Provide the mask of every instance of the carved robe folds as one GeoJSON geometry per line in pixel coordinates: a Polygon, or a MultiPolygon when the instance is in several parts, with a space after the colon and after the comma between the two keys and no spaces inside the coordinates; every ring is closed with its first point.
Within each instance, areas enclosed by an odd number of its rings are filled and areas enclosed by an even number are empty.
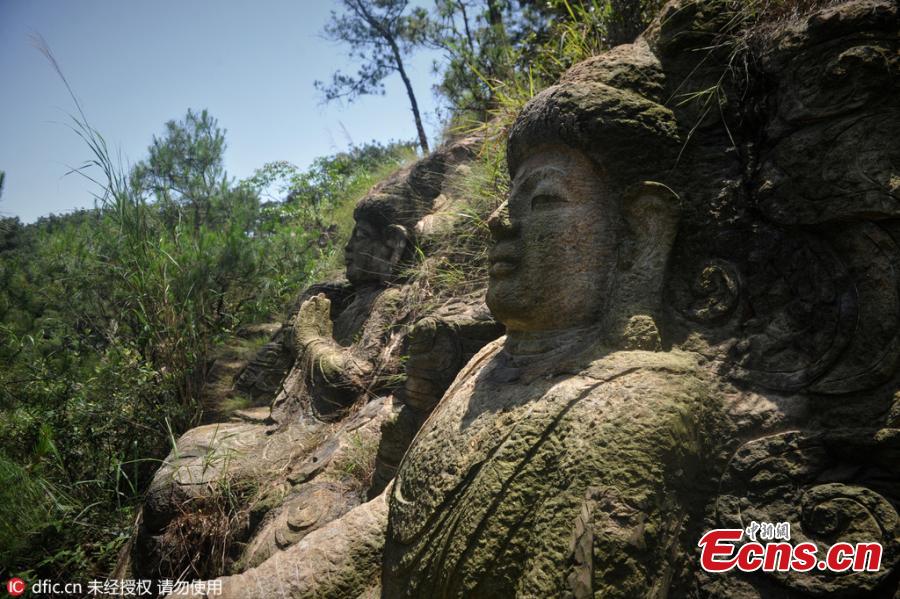
{"type": "Polygon", "coordinates": [[[423,428],[401,466],[391,498],[383,584],[385,596],[448,597],[586,597],[600,592],[604,597],[639,597],[663,588],[683,564],[675,543],[682,532],[684,496],[704,492],[703,455],[720,403],[693,356],[679,352],[613,352],[589,362],[583,369],[576,364],[545,366],[538,362],[517,369],[514,359],[502,349],[501,340],[486,348],[462,375],[423,428]]]}

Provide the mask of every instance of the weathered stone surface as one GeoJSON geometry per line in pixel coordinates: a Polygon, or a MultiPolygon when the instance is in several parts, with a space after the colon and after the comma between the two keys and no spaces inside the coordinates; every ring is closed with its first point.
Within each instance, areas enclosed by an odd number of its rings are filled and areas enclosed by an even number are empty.
{"type": "Polygon", "coordinates": [[[253,481],[266,480],[277,486],[282,477],[280,473],[310,448],[309,444],[315,438],[311,426],[300,424],[286,428],[275,435],[266,435],[267,425],[242,423],[218,423],[195,428],[182,436],[155,476],[147,493],[132,551],[132,569],[137,576],[164,577],[187,569],[201,575],[220,571],[237,558],[236,550],[225,551],[218,540],[225,534],[237,542],[247,539],[250,524],[246,515],[231,510],[232,502],[247,501],[256,491],[250,485],[253,481]],[[217,548],[224,558],[211,561],[209,553],[217,548]]]}
{"type": "Polygon", "coordinates": [[[555,363],[540,363],[518,368],[498,342],[480,356],[482,362],[437,408],[404,460],[393,490],[383,582],[386,597],[443,596],[463,597],[562,596],[583,567],[594,573],[582,583],[601,596],[639,597],[660,586],[657,577],[680,566],[670,556],[684,514],[678,500],[696,493],[695,479],[703,475],[700,460],[707,445],[708,420],[718,407],[709,382],[690,354],[653,352],[615,352],[589,362],[573,377],[555,363]],[[592,514],[582,525],[594,536],[590,544],[604,559],[576,564],[571,547],[582,511],[592,514]]]}
{"type": "MultiPolygon", "coordinates": [[[[892,0],[845,0],[772,24],[743,25],[721,0],[670,1],[642,39],[575,66],[559,82],[531,99],[509,131],[508,162],[512,181],[509,198],[489,220],[493,241],[487,303],[508,334],[484,348],[458,373],[400,461],[392,487],[244,574],[225,579],[231,593],[309,597],[586,597],[786,597],[900,597],[900,453],[898,419],[900,288],[900,214],[897,210],[900,175],[898,4],[892,0]],[[710,528],[745,526],[749,520],[790,522],[794,542],[809,539],[823,552],[836,541],[877,541],[883,545],[883,568],[877,572],[704,573],[699,566],[698,540],[710,528]]],[[[402,436],[417,428],[414,410],[431,407],[429,393],[445,385],[438,373],[458,353],[452,324],[424,320],[414,332],[405,406],[384,421],[384,429],[402,436]]],[[[385,463],[395,459],[401,443],[384,447],[385,463]]],[[[317,515],[302,511],[295,529],[317,515]]]]}
{"type": "Polygon", "coordinates": [[[281,384],[293,363],[293,358],[283,338],[284,331],[283,327],[276,331],[270,340],[257,352],[253,358],[234,380],[234,388],[255,400],[272,398],[280,389],[281,384]]]}
{"type": "MultiPolygon", "coordinates": [[[[741,446],[732,458],[724,475],[716,507],[719,520],[724,527],[745,529],[749,522],[791,522],[791,543],[814,541],[823,552],[836,541],[853,543],[876,542],[883,546],[882,567],[878,572],[778,572],[770,575],[787,588],[807,595],[855,596],[876,590],[900,563],[900,519],[896,506],[887,498],[896,497],[900,484],[900,429],[849,429],[808,433],[793,431],[756,439],[741,446]]],[[[734,583],[733,576],[723,576],[718,579],[710,576],[706,588],[721,596],[733,596],[729,589],[734,583]]]]}
{"type": "Polygon", "coordinates": [[[769,49],[761,54],[763,74],[771,78],[773,89],[767,101],[776,108],[767,117],[765,135],[770,145],[760,163],[758,199],[763,212],[778,223],[812,224],[858,217],[866,219],[900,216],[900,180],[896,176],[900,155],[895,141],[900,133],[900,111],[894,94],[900,69],[900,50],[897,39],[897,6],[873,0],[849,3],[825,10],[776,34],[769,49]]]}
{"type": "Polygon", "coordinates": [[[239,411],[231,422],[194,429],[184,435],[153,480],[131,550],[135,573],[151,576],[208,576],[243,570],[265,561],[384,489],[420,425],[466,359],[503,331],[487,312],[478,296],[437,311],[426,321],[441,330],[440,341],[424,342],[422,334],[411,350],[404,338],[412,327],[413,289],[395,277],[413,249],[418,221],[442,192],[445,174],[472,157],[477,137],[449,145],[378,184],[356,207],[356,226],[346,249],[347,281],[315,284],[302,294],[291,322],[282,327],[235,378],[234,387],[257,401],[272,402],[271,413],[239,411]],[[410,406],[390,394],[402,388],[406,377],[400,355],[412,354],[410,406]]]}
{"type": "Polygon", "coordinates": [[[380,596],[380,568],[387,518],[387,491],[369,502],[354,508],[343,517],[308,535],[285,551],[279,552],[262,564],[239,575],[222,578],[222,592],[214,595],[196,594],[189,596],[196,597],[227,599],[268,599],[272,597],[318,598],[335,597],[367,598],[380,596]]]}
{"type": "Polygon", "coordinates": [[[363,502],[371,487],[376,453],[381,443],[383,424],[394,417],[401,407],[387,396],[369,402],[358,411],[319,436],[321,444],[302,459],[296,460],[283,471],[289,484],[278,498],[280,505],[270,508],[256,527],[234,571],[241,571],[260,564],[280,550],[284,550],[363,502]]]}

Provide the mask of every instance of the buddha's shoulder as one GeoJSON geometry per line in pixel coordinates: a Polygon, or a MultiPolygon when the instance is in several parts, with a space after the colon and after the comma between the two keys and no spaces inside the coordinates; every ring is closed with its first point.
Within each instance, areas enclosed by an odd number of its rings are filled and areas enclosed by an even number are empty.
{"type": "Polygon", "coordinates": [[[491,365],[493,360],[503,349],[506,339],[506,334],[494,340],[489,342],[478,351],[461,370],[457,376],[457,381],[468,379],[477,374],[486,367],[491,365]]]}
{"type": "Polygon", "coordinates": [[[714,393],[717,386],[712,372],[699,355],[678,350],[654,352],[636,350],[612,352],[592,361],[577,377],[591,388],[587,398],[606,398],[617,395],[641,398],[645,403],[654,398],[692,396],[708,396],[714,393]]]}
{"type": "MultiPolygon", "coordinates": [[[[562,359],[560,367],[570,375],[578,373],[575,378],[599,381],[618,379],[622,377],[635,378],[647,377],[652,378],[662,377],[677,380],[709,379],[711,372],[703,357],[695,353],[675,349],[668,351],[623,350],[605,353],[585,363],[582,357],[576,357],[571,360],[562,359]]],[[[487,344],[479,351],[459,373],[458,380],[471,378],[485,368],[493,366],[494,360],[503,349],[507,337],[503,336],[487,344]]]]}
{"type": "Polygon", "coordinates": [[[634,350],[616,351],[605,354],[591,361],[583,373],[592,378],[605,378],[616,377],[629,374],[652,373],[662,373],[670,375],[699,376],[705,376],[707,369],[702,366],[702,357],[695,353],[675,349],[670,351],[654,351],[634,350]]]}

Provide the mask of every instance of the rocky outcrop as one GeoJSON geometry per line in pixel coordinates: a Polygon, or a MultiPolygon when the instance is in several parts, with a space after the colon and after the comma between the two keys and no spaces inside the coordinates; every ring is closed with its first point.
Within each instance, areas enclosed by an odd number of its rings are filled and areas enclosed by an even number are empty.
{"type": "MultiPolygon", "coordinates": [[[[462,368],[434,408],[426,384],[407,385],[406,402],[390,425],[407,432],[403,410],[430,410],[385,491],[248,571],[224,579],[228,597],[686,597],[898,597],[900,576],[900,430],[898,424],[900,285],[900,110],[896,102],[900,72],[900,10],[893,0],[832,1],[801,16],[769,24],[720,0],[675,0],[638,41],[576,65],[557,84],[536,95],[521,111],[508,137],[509,198],[488,220],[493,240],[486,304],[508,333],[482,349],[462,368]],[[884,552],[879,570],[703,572],[697,541],[711,528],[742,529],[754,522],[789,522],[793,542],[814,542],[821,556],[837,542],[879,542],[884,552]]],[[[448,347],[463,337],[450,324],[420,322],[421,347],[448,347]]],[[[410,356],[410,376],[435,370],[426,349],[423,360],[410,356]]],[[[314,311],[325,314],[324,297],[314,311]]]]}

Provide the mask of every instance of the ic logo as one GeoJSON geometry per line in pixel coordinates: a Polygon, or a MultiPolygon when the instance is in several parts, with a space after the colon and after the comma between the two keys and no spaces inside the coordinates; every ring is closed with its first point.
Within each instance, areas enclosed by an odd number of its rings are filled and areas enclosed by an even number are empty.
{"type": "Polygon", "coordinates": [[[26,587],[26,583],[22,579],[18,578],[11,578],[7,583],[7,590],[10,595],[14,597],[20,596],[25,593],[26,587]]]}

